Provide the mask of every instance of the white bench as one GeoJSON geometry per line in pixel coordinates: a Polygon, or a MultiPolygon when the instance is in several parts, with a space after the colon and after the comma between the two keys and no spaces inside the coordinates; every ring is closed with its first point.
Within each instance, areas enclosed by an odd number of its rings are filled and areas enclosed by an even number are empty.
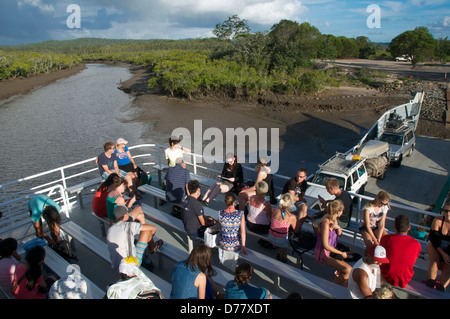
{"type": "Polygon", "coordinates": [[[77,195],[79,204],[81,208],[84,208],[84,206],[82,198],[82,194],[81,192],[86,188],[96,185],[100,185],[103,181],[103,180],[99,175],[99,177],[85,181],[81,183],[72,186],[65,189],[69,196],[70,195],[75,193],[77,195]]]}
{"type": "MultiPolygon", "coordinates": [[[[61,224],[61,228],[70,236],[78,241],[84,246],[109,263],[111,262],[109,251],[106,243],[102,241],[90,233],[73,222],[69,221],[61,224]]],[[[170,295],[171,289],[171,284],[169,283],[142,267],[140,268],[152,281],[156,285],[167,299],[170,295]]]]}
{"type": "Polygon", "coordinates": [[[103,237],[106,237],[107,226],[108,227],[110,226],[110,222],[108,217],[102,217],[98,216],[93,212],[92,211],[92,216],[96,218],[99,222],[101,230],[101,233],[103,237]]]}

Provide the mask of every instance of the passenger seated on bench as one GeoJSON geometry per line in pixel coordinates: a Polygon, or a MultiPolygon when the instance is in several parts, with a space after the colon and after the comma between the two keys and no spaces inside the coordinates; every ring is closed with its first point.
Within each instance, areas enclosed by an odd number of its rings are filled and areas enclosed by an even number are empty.
{"type": "Polygon", "coordinates": [[[118,167],[122,170],[128,173],[131,177],[134,180],[138,178],[136,170],[137,166],[126,144],[129,142],[122,138],[118,138],[116,141],[115,146],[115,151],[114,151],[117,157],[118,167]]]}
{"type": "Polygon", "coordinates": [[[389,234],[381,238],[380,244],[385,248],[387,257],[390,262],[380,266],[381,273],[386,281],[393,286],[406,287],[411,280],[414,274],[414,265],[421,252],[421,246],[419,242],[412,237],[407,235],[410,228],[409,218],[405,215],[401,214],[395,217],[395,234],[389,234]]]}
{"type": "Polygon", "coordinates": [[[304,167],[297,170],[296,176],[287,181],[284,186],[281,194],[290,193],[293,198],[294,205],[296,209],[295,213],[298,217],[298,221],[301,227],[303,223],[307,217],[307,210],[308,208],[306,204],[307,201],[304,197],[307,187],[308,189],[308,184],[306,180],[307,175],[307,171],[304,167]]]}
{"type": "Polygon", "coordinates": [[[181,218],[183,222],[185,230],[190,236],[198,237],[203,238],[205,229],[209,226],[215,225],[216,221],[210,217],[204,215],[204,211],[203,206],[198,200],[201,190],[198,180],[193,180],[188,183],[188,190],[189,194],[183,204],[181,214],[181,218]]]}
{"type": "Polygon", "coordinates": [[[122,182],[122,178],[115,173],[111,173],[108,177],[99,187],[95,193],[92,202],[92,207],[93,211],[97,216],[102,217],[108,217],[106,205],[106,200],[109,193],[116,188],[113,181],[119,182],[118,181],[122,182]]]}
{"type": "Polygon", "coordinates": [[[202,199],[202,203],[207,206],[219,193],[223,193],[234,192],[239,184],[243,182],[243,172],[241,164],[237,162],[237,156],[231,153],[227,153],[226,158],[226,162],[220,175],[218,175],[219,182],[212,185],[205,194],[202,199]]]}
{"type": "Polygon", "coordinates": [[[114,214],[114,210],[116,206],[120,205],[126,207],[130,212],[130,219],[145,225],[145,216],[141,206],[136,206],[132,208],[133,205],[136,201],[136,197],[135,195],[126,201],[123,195],[127,184],[126,180],[119,176],[118,176],[113,179],[113,191],[109,192],[106,198],[106,205],[108,218],[109,218],[111,223],[115,223],[116,219],[114,214]]]}
{"type": "Polygon", "coordinates": [[[268,190],[268,184],[264,181],[258,181],[255,186],[255,195],[251,196],[248,205],[248,215],[246,216],[247,222],[246,221],[247,228],[251,231],[255,233],[262,234],[268,234],[269,231],[272,213],[272,206],[269,201],[265,199],[265,195],[268,190]]]}
{"type": "Polygon", "coordinates": [[[320,265],[326,265],[336,269],[334,282],[347,288],[349,277],[352,267],[343,260],[349,257],[347,252],[343,252],[336,249],[337,245],[337,238],[342,235],[342,230],[338,223],[339,216],[343,213],[344,206],[341,200],[335,200],[328,205],[328,213],[323,216],[318,226],[318,231],[316,244],[314,252],[316,263],[320,265]]]}
{"type": "Polygon", "coordinates": [[[444,205],[442,210],[443,216],[436,217],[433,222],[430,231],[430,242],[426,245],[426,250],[429,256],[429,262],[426,285],[442,291],[445,291],[450,282],[450,201],[447,201],[444,205]],[[438,269],[442,270],[441,271],[440,281],[437,281],[438,269]]]}
{"type": "Polygon", "coordinates": [[[273,187],[272,176],[270,167],[266,166],[268,162],[265,157],[260,157],[258,161],[258,165],[254,168],[257,173],[257,177],[254,185],[248,188],[241,191],[238,196],[239,202],[239,210],[243,211],[245,208],[245,206],[248,202],[250,197],[256,194],[256,184],[260,181],[265,181],[268,186],[266,193],[266,195],[270,197],[271,204],[274,197],[273,191],[273,187]]]}
{"type": "Polygon", "coordinates": [[[119,271],[119,266],[122,259],[131,256],[135,256],[139,261],[139,265],[141,265],[146,251],[151,254],[163,245],[163,241],[159,240],[155,243],[153,238],[156,232],[156,227],[152,225],[128,222],[129,214],[127,208],[121,205],[115,207],[114,212],[115,218],[117,222],[111,226],[108,230],[106,238],[111,260],[111,265],[114,270],[119,271]],[[135,245],[134,243],[136,234],[139,236],[135,245]]]}
{"type": "Polygon", "coordinates": [[[16,299],[46,299],[47,297],[46,293],[56,279],[52,275],[44,279],[43,271],[43,267],[46,255],[45,249],[41,246],[33,246],[27,253],[25,257],[25,262],[17,266],[14,276],[13,286],[17,284],[17,288],[13,294],[16,299]]]}
{"type": "Polygon", "coordinates": [[[269,241],[275,246],[282,249],[277,253],[276,259],[286,263],[287,261],[287,249],[291,246],[288,238],[290,227],[297,235],[300,230],[302,224],[297,220],[297,216],[289,212],[290,207],[294,204],[293,198],[290,193],[286,193],[281,196],[279,203],[279,207],[274,207],[273,209],[270,227],[268,234],[269,241]]]}
{"type": "Polygon", "coordinates": [[[179,144],[182,140],[182,136],[178,136],[172,135],[169,139],[169,148],[165,148],[165,157],[167,161],[167,163],[169,167],[173,167],[176,165],[176,161],[179,157],[183,158],[183,154],[186,152],[190,153],[192,151],[188,148],[184,147],[179,144]]]}
{"type": "Polygon", "coordinates": [[[166,198],[167,201],[173,203],[177,203],[179,204],[183,202],[188,192],[188,188],[187,186],[190,180],[190,172],[186,169],[186,165],[182,157],[176,158],[176,166],[168,168],[165,176],[166,188],[165,186],[166,198]]]}
{"type": "Polygon", "coordinates": [[[122,177],[127,180],[128,188],[130,192],[130,195],[137,194],[136,184],[133,183],[133,179],[131,175],[124,171],[118,168],[118,164],[117,157],[115,153],[115,146],[113,142],[106,142],[104,145],[104,153],[102,153],[97,157],[95,162],[98,166],[99,172],[101,177],[106,180],[109,175],[114,172],[118,175],[122,177]]]}
{"type": "Polygon", "coordinates": [[[367,255],[356,262],[351,271],[348,282],[348,287],[350,294],[353,299],[372,299],[374,298],[373,294],[376,289],[377,285],[380,281],[380,272],[376,270],[378,266],[385,263],[389,263],[389,260],[386,256],[386,252],[383,246],[374,243],[367,251],[367,255]]]}
{"type": "Polygon", "coordinates": [[[326,213],[326,208],[329,203],[335,200],[341,200],[344,206],[344,210],[342,215],[338,219],[338,223],[342,230],[348,226],[352,213],[353,206],[351,197],[347,191],[340,189],[339,183],[336,178],[329,178],[325,183],[326,190],[329,194],[334,196],[334,199],[328,200],[324,200],[323,198],[319,198],[323,211],[317,213],[311,216],[312,223],[315,236],[317,233],[317,228],[319,223],[322,218],[326,213]]]}
{"type": "Polygon", "coordinates": [[[249,283],[254,272],[254,270],[249,263],[243,262],[237,266],[234,275],[234,280],[228,282],[226,286],[226,290],[225,294],[224,299],[273,299],[268,289],[261,287],[255,287],[250,285],[249,283]]]}
{"type": "Polygon", "coordinates": [[[138,267],[139,263],[138,259],[132,255],[121,260],[119,267],[120,280],[110,286],[107,291],[107,299],[162,299],[162,293],[154,284],[138,267]]]}
{"type": "Polygon", "coordinates": [[[32,223],[35,229],[36,237],[46,239],[49,246],[53,246],[57,242],[59,241],[60,233],[61,216],[59,215],[60,210],[60,206],[50,198],[42,193],[31,198],[28,203],[28,209],[30,213],[32,223]],[[43,231],[42,221],[41,217],[43,217],[47,224],[50,230],[51,236],[49,236],[43,231]]]}
{"type": "Polygon", "coordinates": [[[186,260],[176,263],[172,275],[172,288],[170,296],[170,299],[212,299],[220,297],[215,284],[211,277],[217,275],[211,263],[211,249],[203,243],[201,243],[195,246],[186,260]]]}
{"type": "Polygon", "coordinates": [[[8,296],[8,297],[13,298],[11,291],[13,286],[14,274],[17,267],[21,261],[21,256],[17,252],[18,243],[16,239],[12,238],[4,238],[0,243],[0,285],[8,296]]]}
{"type": "Polygon", "coordinates": [[[385,224],[387,213],[390,207],[389,206],[390,198],[388,193],[381,190],[372,201],[368,201],[363,208],[363,220],[362,224],[359,229],[365,243],[366,247],[366,251],[371,245],[376,244],[380,244],[381,236],[387,235],[387,231],[385,229],[385,224]]]}

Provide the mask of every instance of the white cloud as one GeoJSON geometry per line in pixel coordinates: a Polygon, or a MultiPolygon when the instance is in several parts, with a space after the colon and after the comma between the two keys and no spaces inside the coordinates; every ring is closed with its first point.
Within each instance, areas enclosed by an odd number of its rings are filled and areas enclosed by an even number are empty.
{"type": "Polygon", "coordinates": [[[29,5],[33,7],[39,8],[39,10],[46,13],[53,12],[54,10],[54,9],[53,5],[45,4],[42,3],[41,0],[19,0],[18,3],[18,7],[20,8],[26,5],[29,5]]]}

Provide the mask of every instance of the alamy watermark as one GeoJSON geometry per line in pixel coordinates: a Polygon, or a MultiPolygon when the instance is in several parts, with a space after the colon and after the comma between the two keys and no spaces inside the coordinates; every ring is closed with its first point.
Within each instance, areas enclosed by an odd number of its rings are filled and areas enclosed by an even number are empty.
{"type": "Polygon", "coordinates": [[[381,9],[379,5],[375,4],[370,4],[366,9],[366,13],[371,13],[368,17],[366,21],[367,27],[372,29],[375,28],[381,28],[381,9]]]}
{"type": "Polygon", "coordinates": [[[271,169],[272,173],[276,173],[279,168],[279,128],[270,128],[270,133],[267,128],[248,128],[245,130],[242,128],[226,128],[225,133],[220,129],[216,127],[210,127],[203,130],[203,120],[194,120],[194,126],[193,135],[187,128],[181,127],[177,128],[172,131],[172,135],[183,136],[183,145],[190,148],[194,154],[203,155],[196,158],[197,163],[222,163],[226,153],[230,152],[236,155],[239,163],[245,163],[246,155],[248,153],[248,163],[258,163],[259,157],[264,157],[268,160],[268,165],[271,169]],[[211,141],[204,146],[204,142],[211,141]],[[267,152],[270,148],[270,154],[267,152]]]}
{"type": "Polygon", "coordinates": [[[67,27],[71,29],[76,28],[81,28],[81,9],[79,5],[75,4],[71,4],[67,7],[66,12],[71,13],[68,17],[66,21],[66,23],[67,27]]]}

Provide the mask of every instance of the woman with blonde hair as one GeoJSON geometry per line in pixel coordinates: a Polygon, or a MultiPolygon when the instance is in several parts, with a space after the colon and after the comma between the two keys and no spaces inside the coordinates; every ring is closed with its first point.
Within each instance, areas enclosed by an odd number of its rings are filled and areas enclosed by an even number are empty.
{"type": "Polygon", "coordinates": [[[289,233],[289,229],[292,228],[295,233],[298,233],[301,226],[301,223],[297,221],[297,217],[289,211],[290,207],[294,204],[294,200],[291,193],[286,193],[281,195],[279,203],[279,207],[276,207],[273,209],[271,222],[269,231],[268,236],[270,242],[275,246],[282,248],[277,254],[277,259],[283,262],[287,262],[287,250],[290,246],[288,238],[289,233]]]}
{"type": "Polygon", "coordinates": [[[246,217],[247,221],[247,228],[251,231],[260,234],[267,234],[269,230],[272,213],[272,206],[269,201],[264,198],[268,190],[268,185],[265,181],[260,181],[255,184],[256,194],[251,196],[247,206],[248,210],[248,213],[246,217]]]}
{"type": "Polygon", "coordinates": [[[316,262],[320,265],[327,265],[336,269],[334,283],[347,287],[350,274],[352,267],[343,260],[349,257],[347,252],[343,252],[336,249],[337,245],[337,238],[342,235],[342,230],[338,223],[338,219],[342,214],[345,208],[341,200],[335,200],[328,205],[327,212],[322,218],[318,226],[318,234],[314,253],[316,262]]]}
{"type": "Polygon", "coordinates": [[[256,194],[256,186],[258,182],[263,181],[267,183],[268,187],[266,192],[266,196],[269,196],[272,202],[273,196],[273,190],[272,173],[270,167],[267,166],[268,160],[264,157],[260,157],[258,160],[258,165],[254,168],[257,173],[257,177],[254,185],[241,191],[238,196],[239,204],[239,210],[243,211],[245,209],[245,205],[249,202],[250,197],[256,194]]]}
{"type": "Polygon", "coordinates": [[[363,220],[362,224],[359,229],[365,243],[366,250],[374,244],[380,244],[381,237],[388,234],[385,229],[385,224],[387,213],[390,207],[389,205],[390,199],[389,194],[386,192],[381,190],[372,201],[368,201],[363,208],[363,220]]]}

